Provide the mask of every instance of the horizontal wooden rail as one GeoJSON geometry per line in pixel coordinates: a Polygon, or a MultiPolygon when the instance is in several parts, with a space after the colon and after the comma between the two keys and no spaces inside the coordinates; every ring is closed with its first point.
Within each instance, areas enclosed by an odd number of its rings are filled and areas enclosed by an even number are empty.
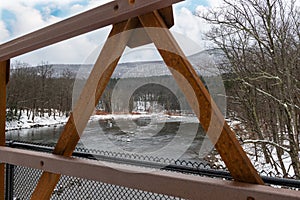
{"type": "Polygon", "coordinates": [[[283,189],[277,189],[266,186],[242,183],[208,178],[197,176],[158,170],[146,170],[140,167],[125,165],[85,159],[71,158],[50,154],[6,147],[0,147],[0,154],[1,162],[37,169],[43,170],[54,173],[83,178],[126,187],[173,196],[189,199],[208,199],[212,200],[216,199],[244,199],[285,200],[300,199],[299,192],[283,189]]]}
{"type": "Polygon", "coordinates": [[[9,59],[53,44],[77,36],[103,27],[109,25],[118,23],[133,17],[136,17],[143,14],[170,6],[175,3],[179,2],[184,0],[116,0],[83,13],[57,23],[44,28],[11,41],[4,44],[0,45],[0,61],[4,61],[9,59]]]}

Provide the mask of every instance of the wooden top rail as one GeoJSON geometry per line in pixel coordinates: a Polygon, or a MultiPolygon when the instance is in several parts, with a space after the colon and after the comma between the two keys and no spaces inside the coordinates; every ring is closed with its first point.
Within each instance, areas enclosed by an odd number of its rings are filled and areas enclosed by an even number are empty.
{"type": "Polygon", "coordinates": [[[118,23],[130,18],[138,16],[149,12],[167,7],[184,0],[116,0],[103,5],[70,18],[41,29],[18,38],[1,45],[0,46],[0,62],[33,51],[76,36],[110,25],[118,23]]]}
{"type": "Polygon", "coordinates": [[[244,200],[248,199],[279,200],[299,200],[299,192],[290,190],[272,188],[267,186],[241,183],[208,178],[171,172],[113,163],[75,158],[68,158],[61,156],[39,152],[34,152],[26,150],[7,148],[9,147],[0,147],[0,157],[2,162],[9,163],[14,165],[21,166],[62,174],[69,176],[73,176],[126,187],[162,194],[194,200],[203,199],[215,200],[224,199],[244,200]]]}

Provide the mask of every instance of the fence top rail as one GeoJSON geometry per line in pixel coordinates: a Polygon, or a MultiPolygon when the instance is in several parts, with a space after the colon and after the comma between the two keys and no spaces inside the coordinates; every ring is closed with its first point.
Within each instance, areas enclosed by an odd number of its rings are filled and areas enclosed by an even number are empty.
{"type": "Polygon", "coordinates": [[[116,185],[146,191],[189,199],[222,199],[226,194],[226,199],[250,199],[283,200],[299,199],[299,192],[291,190],[274,188],[266,186],[227,181],[216,179],[212,179],[167,171],[157,170],[151,170],[135,166],[98,161],[75,158],[67,158],[63,156],[56,155],[39,152],[32,152],[27,150],[15,149],[7,147],[0,147],[1,161],[14,165],[22,166],[31,168],[38,169],[60,174],[97,181],[109,184],[116,185]]]}
{"type": "Polygon", "coordinates": [[[23,54],[57,43],[74,37],[112,24],[118,23],[130,18],[134,17],[167,7],[184,0],[116,0],[69,18],[18,38],[10,41],[1,45],[0,46],[0,62],[4,61],[23,54]]]}
{"type": "MultiPolygon", "coordinates": [[[[155,169],[159,169],[176,172],[180,172],[186,174],[193,174],[207,177],[216,178],[220,178],[230,180],[234,180],[230,174],[226,169],[219,166],[209,164],[209,163],[193,161],[183,160],[175,160],[163,158],[140,155],[127,153],[120,153],[116,152],[82,148],[81,147],[77,147],[73,154],[73,157],[85,159],[103,161],[113,163],[123,164],[131,166],[137,166],[150,168],[155,169]]],[[[18,149],[29,150],[40,152],[51,153],[54,148],[52,145],[34,143],[30,143],[23,141],[6,140],[6,146],[18,149]]],[[[300,180],[293,178],[286,178],[276,177],[274,173],[273,176],[270,172],[267,177],[261,173],[261,177],[265,183],[269,185],[280,186],[291,188],[300,190],[300,180]]]]}

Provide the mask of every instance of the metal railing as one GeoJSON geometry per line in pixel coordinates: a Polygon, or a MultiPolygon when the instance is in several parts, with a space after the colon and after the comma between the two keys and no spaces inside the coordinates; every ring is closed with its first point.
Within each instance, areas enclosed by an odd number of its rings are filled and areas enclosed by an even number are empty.
{"type": "MultiPolygon", "coordinates": [[[[73,155],[75,157],[94,160],[105,161],[114,163],[132,165],[156,169],[165,170],[200,176],[219,178],[231,180],[232,178],[229,172],[224,167],[201,162],[194,162],[182,160],[177,160],[151,157],[133,154],[129,154],[95,150],[91,150],[82,148],[77,148],[73,155]]],[[[146,199],[181,199],[175,197],[138,190],[115,185],[107,184],[95,181],[88,180],[67,176],[62,176],[59,183],[53,193],[51,199],[146,199]]],[[[35,185],[42,171],[40,170],[6,164],[6,200],[20,199],[29,199],[33,191],[35,185]]],[[[281,178],[275,177],[261,176],[265,183],[274,186],[288,188],[296,190],[300,190],[300,180],[281,178]]],[[[23,149],[51,153],[54,147],[41,144],[28,143],[17,141],[7,141],[7,146],[19,149],[23,149]]]]}

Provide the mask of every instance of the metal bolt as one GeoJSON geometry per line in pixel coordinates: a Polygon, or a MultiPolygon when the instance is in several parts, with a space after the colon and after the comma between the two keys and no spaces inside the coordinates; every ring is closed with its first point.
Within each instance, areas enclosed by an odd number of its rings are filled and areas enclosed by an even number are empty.
{"type": "Polygon", "coordinates": [[[129,4],[134,4],[135,2],[135,0],[129,0],[129,4]]]}
{"type": "Polygon", "coordinates": [[[119,5],[117,3],[114,7],[114,11],[117,11],[119,9],[119,5]]]}

